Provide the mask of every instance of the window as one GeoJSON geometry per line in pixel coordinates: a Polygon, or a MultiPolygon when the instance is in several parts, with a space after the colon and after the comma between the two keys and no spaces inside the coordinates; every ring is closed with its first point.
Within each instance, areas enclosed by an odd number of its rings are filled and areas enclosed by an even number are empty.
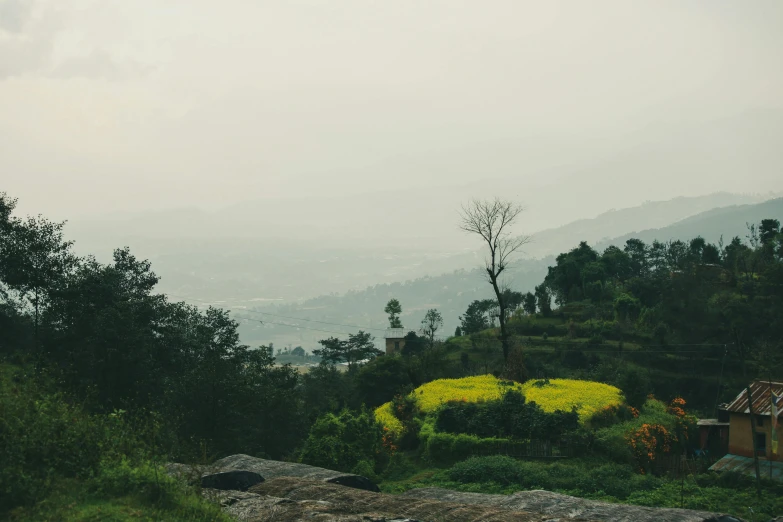
{"type": "Polygon", "coordinates": [[[764,425],[764,417],[762,416],[757,416],[757,420],[756,421],[757,427],[763,427],[764,425]]]}
{"type": "Polygon", "coordinates": [[[400,347],[400,343],[399,341],[395,341],[394,344],[394,349],[395,351],[399,351],[400,347]]]}
{"type": "Polygon", "coordinates": [[[766,456],[766,433],[756,433],[756,450],[758,456],[766,456]]]}

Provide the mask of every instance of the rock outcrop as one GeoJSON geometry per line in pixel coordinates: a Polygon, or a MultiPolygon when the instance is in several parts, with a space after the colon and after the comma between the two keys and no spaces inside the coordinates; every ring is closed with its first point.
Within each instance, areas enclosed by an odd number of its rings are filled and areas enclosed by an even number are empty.
{"type": "Polygon", "coordinates": [[[724,522],[734,522],[738,519],[715,513],[683,509],[656,508],[624,504],[617,504],[584,499],[542,490],[518,492],[510,495],[502,495],[460,492],[438,488],[424,488],[409,491],[402,495],[404,498],[437,500],[465,504],[490,506],[500,508],[541,513],[557,518],[575,517],[612,522],[707,522],[717,521],[726,516],[724,522]]]}
{"type": "Polygon", "coordinates": [[[243,522],[290,522],[304,520],[319,522],[331,521],[342,522],[419,522],[449,521],[458,522],[581,522],[587,519],[570,517],[553,517],[546,514],[517,511],[488,506],[463,504],[433,500],[420,500],[350,488],[318,480],[287,477],[279,477],[250,488],[247,492],[204,491],[219,501],[226,512],[243,522]]]}
{"type": "MultiPolygon", "coordinates": [[[[373,492],[380,492],[379,488],[369,478],[359,475],[340,472],[303,464],[277,461],[258,458],[242,454],[237,454],[216,461],[209,465],[188,465],[176,463],[166,464],[167,472],[172,475],[179,477],[191,483],[198,483],[207,475],[236,471],[252,472],[259,475],[263,480],[281,477],[294,477],[320,481],[373,492]]],[[[202,487],[211,487],[204,484],[202,487]]],[[[213,488],[217,489],[229,489],[227,488],[213,488]]]]}
{"type": "Polygon", "coordinates": [[[592,521],[623,522],[742,522],[723,514],[681,509],[655,508],[593,501],[545,491],[528,491],[505,495],[466,493],[437,488],[416,489],[401,495],[382,494],[370,480],[364,477],[301,464],[274,461],[242,455],[234,455],[217,461],[209,466],[188,466],[173,463],[168,466],[169,473],[202,485],[204,495],[220,502],[224,510],[241,521],[258,522],[321,521],[352,522],[420,522],[443,521],[466,522],[563,522],[592,521]]]}
{"type": "Polygon", "coordinates": [[[200,484],[202,488],[222,490],[246,491],[251,487],[263,482],[264,478],[256,472],[243,470],[232,470],[221,472],[201,475],[200,484]]]}
{"type": "Polygon", "coordinates": [[[279,477],[292,477],[315,480],[368,491],[379,492],[377,485],[367,478],[356,474],[344,473],[308,465],[302,464],[276,461],[257,458],[242,454],[238,454],[215,461],[214,466],[223,470],[244,470],[256,472],[267,480],[279,477]]]}

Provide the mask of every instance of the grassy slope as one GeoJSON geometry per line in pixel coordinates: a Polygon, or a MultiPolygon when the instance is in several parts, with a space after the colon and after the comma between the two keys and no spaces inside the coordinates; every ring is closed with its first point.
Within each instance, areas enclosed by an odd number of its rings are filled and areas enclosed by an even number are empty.
{"type": "Polygon", "coordinates": [[[154,502],[144,495],[130,493],[116,496],[109,496],[92,492],[83,482],[62,483],[49,497],[34,506],[26,508],[19,508],[9,514],[9,521],[28,522],[44,522],[48,521],[79,522],[99,521],[124,522],[128,521],[141,522],[155,522],[163,520],[175,522],[206,522],[221,521],[228,522],[233,519],[223,513],[217,505],[209,503],[191,492],[184,492],[165,502],[154,502]]]}

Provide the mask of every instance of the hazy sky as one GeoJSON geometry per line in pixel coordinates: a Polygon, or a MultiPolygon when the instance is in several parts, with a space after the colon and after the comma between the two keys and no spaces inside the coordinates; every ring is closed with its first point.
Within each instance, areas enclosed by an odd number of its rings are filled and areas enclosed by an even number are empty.
{"type": "Polygon", "coordinates": [[[281,0],[0,0],[0,189],[20,198],[21,209],[63,217],[117,210],[141,210],[183,206],[213,207],[252,199],[331,195],[469,184],[483,177],[512,181],[538,195],[561,180],[576,199],[596,179],[609,205],[615,179],[640,184],[639,198],[727,190],[763,191],[783,189],[783,1],[631,1],[281,0]],[[653,191],[656,171],[649,158],[661,160],[662,177],[672,184],[653,191]]]}

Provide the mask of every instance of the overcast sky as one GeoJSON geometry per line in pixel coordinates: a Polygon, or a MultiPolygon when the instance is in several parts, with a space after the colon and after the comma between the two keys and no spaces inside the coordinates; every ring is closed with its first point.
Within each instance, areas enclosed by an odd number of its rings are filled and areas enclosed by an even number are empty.
{"type": "Polygon", "coordinates": [[[555,187],[577,199],[595,180],[607,206],[618,199],[636,197],[631,185],[639,182],[638,200],[724,190],[759,192],[783,190],[783,1],[643,1],[275,0],[0,0],[0,188],[19,198],[21,209],[60,218],[118,210],[141,210],[191,206],[208,208],[256,199],[321,196],[471,184],[484,177],[499,180],[498,193],[509,179],[534,195],[555,187]],[[667,186],[654,185],[650,158],[660,159],[667,186]]]}

